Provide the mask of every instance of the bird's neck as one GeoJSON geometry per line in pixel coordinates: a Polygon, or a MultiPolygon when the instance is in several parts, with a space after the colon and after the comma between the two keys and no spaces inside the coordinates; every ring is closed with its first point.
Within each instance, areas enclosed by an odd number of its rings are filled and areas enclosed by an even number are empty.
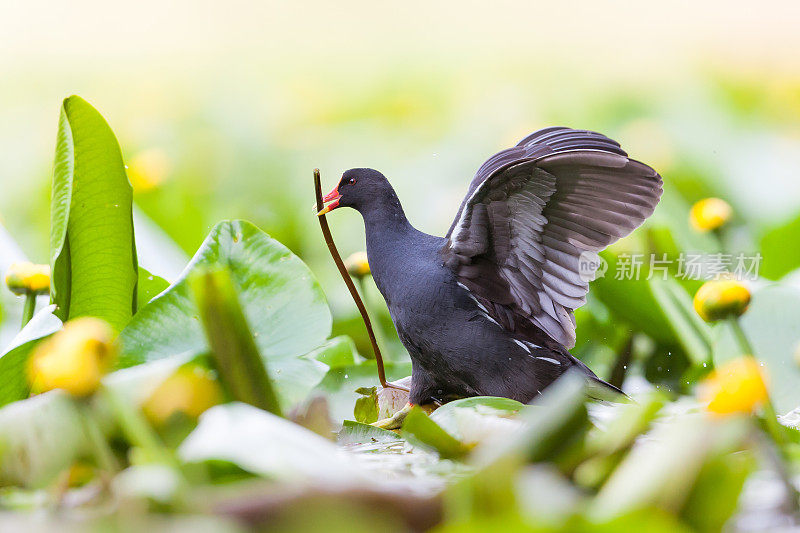
{"type": "Polygon", "coordinates": [[[373,232],[384,232],[393,233],[402,232],[413,229],[405,215],[403,208],[396,194],[392,193],[371,204],[365,209],[361,213],[364,220],[367,233],[373,232]]]}
{"type": "Polygon", "coordinates": [[[415,229],[407,219],[397,197],[392,194],[393,198],[388,198],[379,205],[363,212],[368,257],[374,280],[388,302],[393,299],[395,291],[402,289],[407,274],[406,259],[418,252],[425,234],[415,229]]]}
{"type": "Polygon", "coordinates": [[[397,245],[408,241],[409,237],[416,231],[410,224],[396,195],[393,194],[373,204],[362,212],[365,225],[365,229],[368,251],[371,250],[373,255],[379,254],[383,256],[391,255],[397,245]]]}

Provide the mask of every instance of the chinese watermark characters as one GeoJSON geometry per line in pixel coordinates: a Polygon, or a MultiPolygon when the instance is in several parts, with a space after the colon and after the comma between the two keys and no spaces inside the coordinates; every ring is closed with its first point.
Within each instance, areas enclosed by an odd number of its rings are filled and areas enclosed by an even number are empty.
{"type": "MultiPolygon", "coordinates": [[[[622,253],[617,256],[617,260],[612,269],[615,280],[647,280],[655,278],[666,279],[671,276],[680,279],[700,280],[704,281],[724,277],[729,277],[739,280],[757,280],[762,257],[760,253],[699,253],[685,252],[673,257],[667,254],[622,253]]],[[[579,257],[578,270],[580,278],[586,282],[606,275],[610,267],[605,260],[595,253],[585,252],[579,257]]]]}

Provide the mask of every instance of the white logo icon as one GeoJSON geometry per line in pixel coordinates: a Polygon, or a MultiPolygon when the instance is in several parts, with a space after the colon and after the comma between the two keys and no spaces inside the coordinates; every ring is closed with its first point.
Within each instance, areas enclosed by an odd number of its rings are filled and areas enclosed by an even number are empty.
{"type": "Polygon", "coordinates": [[[605,274],[608,268],[608,263],[601,257],[596,252],[586,251],[580,254],[578,261],[578,274],[582,281],[591,281],[597,278],[602,278],[605,274]]]}

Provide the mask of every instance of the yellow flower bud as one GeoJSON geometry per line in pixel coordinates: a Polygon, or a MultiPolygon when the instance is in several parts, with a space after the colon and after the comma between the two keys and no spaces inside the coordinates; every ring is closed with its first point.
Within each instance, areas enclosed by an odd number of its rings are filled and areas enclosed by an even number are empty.
{"type": "Polygon", "coordinates": [[[16,262],[11,265],[8,270],[5,277],[5,282],[8,287],[14,294],[23,295],[31,292],[35,294],[45,294],[49,292],[50,282],[50,265],[45,265],[35,264],[28,262],[16,262]]]}
{"type": "Polygon", "coordinates": [[[92,393],[98,388],[101,379],[110,367],[117,354],[117,345],[113,342],[114,332],[106,322],[96,318],[84,317],[67,322],[61,330],[39,345],[28,362],[28,377],[34,392],[43,392],[55,389],[62,389],[75,396],[86,396],[92,393]]]}
{"type": "Polygon", "coordinates": [[[349,274],[355,277],[361,278],[370,274],[371,272],[366,252],[362,251],[351,254],[345,261],[345,265],[349,274]]]}
{"type": "Polygon", "coordinates": [[[706,198],[695,203],[691,208],[689,220],[693,228],[701,232],[711,231],[719,228],[729,221],[733,212],[732,208],[728,203],[721,199],[717,198],[706,198]]]}
{"type": "Polygon", "coordinates": [[[720,279],[706,282],[696,293],[693,302],[694,308],[700,317],[709,322],[715,321],[730,317],[738,317],[745,312],[750,302],[751,295],[747,287],[739,281],[731,279],[720,279]]]}
{"type": "Polygon", "coordinates": [[[171,164],[165,152],[161,149],[153,148],[137,153],[129,162],[127,168],[127,174],[130,182],[133,188],[136,192],[146,192],[156,188],[165,181],[171,170],[171,164]]]}
{"type": "Polygon", "coordinates": [[[222,401],[222,392],[217,382],[210,371],[198,365],[188,365],[180,368],[158,386],[142,406],[145,415],[156,425],[162,425],[173,415],[180,412],[191,418],[196,418],[206,410],[222,401]]]}
{"type": "Polygon", "coordinates": [[[706,404],[708,411],[716,415],[739,414],[748,414],[767,401],[768,393],[763,370],[756,359],[748,355],[729,361],[709,374],[699,387],[699,399],[706,404]]]}

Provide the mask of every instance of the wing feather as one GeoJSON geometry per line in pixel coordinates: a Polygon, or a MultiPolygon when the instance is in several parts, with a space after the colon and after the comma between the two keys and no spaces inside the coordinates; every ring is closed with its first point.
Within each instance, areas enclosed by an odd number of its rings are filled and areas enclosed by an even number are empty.
{"type": "Polygon", "coordinates": [[[661,177],[649,166],[629,158],[618,143],[596,132],[555,127],[540,130],[526,137],[517,145],[492,156],[479,169],[447,235],[448,243],[443,252],[458,278],[497,322],[513,331],[530,331],[530,325],[550,339],[568,347],[575,345],[575,324],[573,310],[584,304],[591,274],[579,270],[582,254],[597,252],[634,230],[652,213],[660,198],[662,187],[661,177]]]}

